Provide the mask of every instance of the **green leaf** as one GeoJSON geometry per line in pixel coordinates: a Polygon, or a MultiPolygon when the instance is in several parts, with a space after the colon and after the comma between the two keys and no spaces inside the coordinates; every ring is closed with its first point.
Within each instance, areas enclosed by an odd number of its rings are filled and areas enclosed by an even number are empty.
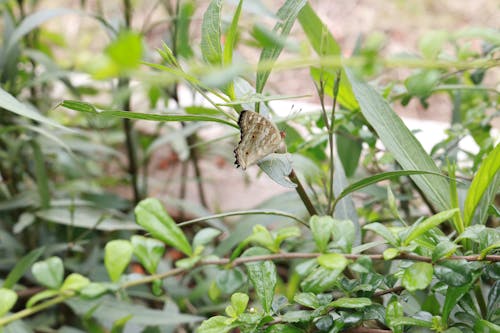
{"type": "Polygon", "coordinates": [[[192,249],[186,237],[183,232],[175,223],[165,210],[159,200],[151,198],[142,200],[135,208],[136,222],[149,232],[156,238],[190,256],[192,253],[192,249]]]}
{"type": "Polygon", "coordinates": [[[133,235],[131,238],[131,243],[133,247],[133,253],[139,260],[139,261],[150,274],[155,274],[158,265],[162,258],[165,251],[164,244],[160,241],[156,239],[148,238],[138,235],[133,235]]]}
{"type": "Polygon", "coordinates": [[[317,297],[314,293],[299,293],[294,296],[294,301],[299,304],[303,306],[315,309],[321,306],[321,304],[317,297]]]}
{"type": "Polygon", "coordinates": [[[301,232],[299,228],[297,227],[285,227],[287,228],[282,228],[277,231],[275,235],[275,246],[279,248],[282,242],[287,239],[292,238],[300,237],[301,236],[301,232]]]}
{"type": "Polygon", "coordinates": [[[193,51],[191,45],[192,40],[189,31],[189,29],[192,17],[195,11],[195,0],[186,0],[181,2],[178,14],[178,18],[175,24],[176,30],[176,50],[178,55],[187,58],[191,58],[193,55],[193,51]]]}
{"type": "Polygon", "coordinates": [[[385,172],[368,177],[356,182],[351,184],[343,190],[339,196],[337,196],[336,201],[340,201],[344,197],[349,194],[360,190],[363,188],[381,181],[395,178],[404,176],[419,175],[428,174],[442,177],[447,178],[446,176],[438,172],[429,171],[413,170],[400,170],[394,171],[385,172]]]}
{"type": "MultiPolygon", "coordinates": [[[[425,151],[420,143],[391,108],[387,102],[369,85],[357,79],[352,71],[346,68],[346,74],[358,102],[359,102],[362,113],[368,122],[375,130],[386,148],[393,154],[395,158],[404,170],[419,170],[439,173],[440,171],[432,159],[425,151]]],[[[412,178],[416,184],[433,204],[440,210],[445,210],[450,208],[449,187],[446,181],[441,177],[433,175],[413,175],[412,178]]]]}
{"type": "Polygon", "coordinates": [[[60,287],[63,280],[64,268],[62,260],[58,257],[51,257],[45,260],[35,263],[32,268],[32,273],[36,280],[41,284],[51,289],[57,289],[60,287]]]}
{"type": "Polygon", "coordinates": [[[238,316],[244,312],[248,304],[249,298],[250,297],[246,294],[242,293],[236,293],[231,296],[231,304],[236,311],[237,316],[238,316]]]}
{"type": "Polygon", "coordinates": [[[387,326],[392,329],[393,333],[401,333],[403,332],[402,327],[393,324],[396,320],[402,317],[404,313],[403,308],[401,304],[395,300],[394,300],[387,305],[386,312],[386,318],[385,318],[387,326]]]}
{"type": "Polygon", "coordinates": [[[384,249],[383,256],[384,260],[390,260],[394,258],[400,254],[400,250],[396,248],[389,248],[385,250],[384,249]]]}
{"type": "Polygon", "coordinates": [[[362,150],[362,140],[357,140],[349,135],[344,135],[340,134],[336,136],[335,142],[337,149],[337,153],[345,171],[347,177],[352,177],[357,169],[362,150]]]}
{"type": "Polygon", "coordinates": [[[80,291],[80,295],[86,298],[96,298],[102,295],[112,288],[102,283],[99,283],[91,282],[82,289],[80,291]]]}
{"type": "Polygon", "coordinates": [[[473,275],[472,276],[471,264],[464,260],[452,260],[444,261],[435,266],[434,269],[436,277],[447,284],[447,285],[456,287],[464,285],[472,281],[473,275]]]}
{"type": "Polygon", "coordinates": [[[24,274],[43,253],[45,251],[45,247],[41,247],[31,251],[27,255],[20,259],[14,267],[10,272],[4,282],[2,288],[12,288],[19,280],[24,274]]]}
{"type": "Polygon", "coordinates": [[[423,262],[413,264],[409,267],[405,269],[403,275],[402,280],[402,284],[408,291],[412,292],[418,290],[422,290],[428,287],[432,280],[433,272],[433,267],[431,264],[423,262]]]}
{"type": "Polygon", "coordinates": [[[282,317],[282,321],[292,323],[297,322],[306,322],[310,320],[313,316],[313,312],[312,311],[304,310],[299,310],[295,311],[289,311],[285,313],[282,317]]]}
{"type": "Polygon", "coordinates": [[[235,46],[236,39],[238,31],[238,23],[242,8],[243,0],[240,0],[237,7],[232,20],[231,24],[226,33],[226,40],[224,45],[223,58],[223,65],[230,65],[232,62],[233,51],[235,46]]]}
{"type": "Polygon", "coordinates": [[[474,325],[474,332],[489,333],[495,333],[500,332],[500,325],[481,319],[478,319],[474,325]]]}
{"type": "Polygon", "coordinates": [[[9,289],[4,288],[0,288],[0,317],[1,317],[12,309],[16,302],[18,297],[16,293],[16,292],[13,291],[9,289]]]}
{"type": "Polygon", "coordinates": [[[130,315],[125,316],[114,321],[111,329],[110,333],[122,333],[128,321],[132,319],[134,315],[132,314],[128,314],[130,315]]]}
{"type": "Polygon", "coordinates": [[[384,225],[380,223],[376,222],[372,223],[370,223],[363,226],[363,229],[368,230],[370,230],[376,233],[382,237],[390,244],[394,246],[398,246],[399,245],[399,241],[393,233],[384,225]]]}
{"type": "Polygon", "coordinates": [[[113,63],[117,68],[119,72],[138,68],[139,67],[143,51],[143,43],[141,35],[132,31],[121,31],[116,38],[105,50],[105,53],[109,56],[113,63]]]}
{"type": "Polygon", "coordinates": [[[37,141],[32,140],[30,143],[33,150],[33,157],[35,168],[35,173],[37,184],[37,188],[40,199],[40,205],[42,209],[47,209],[50,205],[50,200],[49,179],[46,168],[44,155],[37,141]]]}
{"type": "Polygon", "coordinates": [[[119,110],[106,110],[100,109],[89,103],[71,100],[65,100],[58,105],[75,111],[89,113],[101,116],[106,116],[128,119],[136,119],[156,121],[165,121],[169,122],[172,121],[176,122],[183,121],[204,121],[221,123],[235,128],[239,128],[237,124],[220,118],[202,115],[182,114],[173,113],[169,114],[164,113],[160,114],[144,113],[119,110]]]}
{"type": "Polygon", "coordinates": [[[400,317],[392,320],[391,324],[394,326],[400,326],[407,325],[432,328],[432,321],[428,321],[416,318],[406,317],[400,317]]]}
{"type": "Polygon", "coordinates": [[[404,247],[409,244],[409,243],[425,233],[426,232],[444,222],[452,218],[455,214],[459,212],[458,208],[446,210],[432,216],[424,220],[420,223],[417,223],[413,225],[403,242],[404,247]]]}
{"type": "MultiPolygon", "coordinates": [[[[262,305],[263,309],[266,314],[270,313],[277,280],[276,266],[271,260],[245,263],[248,273],[249,278],[253,285],[258,298],[262,305]]],[[[241,257],[244,257],[269,254],[269,251],[262,248],[254,247],[245,251],[241,257]]]]}
{"type": "Polygon", "coordinates": [[[236,268],[231,269],[223,270],[217,272],[215,281],[217,286],[219,290],[225,294],[231,294],[240,288],[246,281],[246,277],[244,273],[240,269],[236,268]]]}
{"type": "Polygon", "coordinates": [[[209,243],[217,237],[222,233],[222,231],[214,228],[207,227],[202,229],[197,232],[193,239],[192,245],[193,249],[201,245],[205,245],[209,243]]]}
{"type": "Polygon", "coordinates": [[[451,256],[456,250],[458,247],[455,243],[448,240],[442,240],[437,244],[432,253],[432,261],[435,262],[443,258],[451,256]]]}
{"type": "Polygon", "coordinates": [[[34,305],[43,300],[44,300],[55,297],[59,294],[59,291],[50,289],[48,290],[44,290],[40,292],[37,293],[31,297],[29,299],[26,304],[26,308],[30,308],[34,305]]]}
{"type": "Polygon", "coordinates": [[[463,285],[459,287],[449,286],[446,291],[445,302],[444,300],[442,315],[442,321],[444,325],[447,325],[448,320],[449,316],[455,307],[455,306],[466,293],[470,290],[471,286],[469,285],[463,285]]]}
{"type": "Polygon", "coordinates": [[[331,289],[337,282],[339,276],[343,271],[339,269],[334,270],[325,268],[321,266],[316,268],[301,282],[300,286],[304,292],[321,293],[331,289]]]}
{"type": "Polygon", "coordinates": [[[321,254],[317,259],[318,263],[323,267],[334,270],[339,270],[343,271],[347,265],[348,264],[348,260],[344,257],[344,255],[337,253],[330,253],[326,254],[321,254]]]}
{"type": "Polygon", "coordinates": [[[356,232],[354,224],[351,220],[344,220],[334,219],[332,226],[332,232],[333,238],[335,242],[335,246],[340,248],[343,252],[347,253],[351,253],[352,245],[354,241],[356,236],[356,232]]]}
{"type": "Polygon", "coordinates": [[[371,305],[372,303],[370,299],[362,297],[356,298],[350,298],[344,297],[336,300],[330,303],[329,305],[336,308],[342,308],[357,309],[366,307],[371,305]]]}
{"type": "Polygon", "coordinates": [[[0,86],[0,108],[1,108],[16,114],[22,117],[24,117],[46,125],[52,126],[61,129],[66,129],[65,127],[42,115],[35,110],[22,103],[13,96],[4,90],[0,86]]]}
{"type": "MultiPolygon", "coordinates": [[[[327,56],[331,57],[336,56],[341,57],[341,48],[328,29],[315,12],[308,2],[302,9],[299,14],[298,19],[307,37],[309,42],[315,51],[320,57],[327,56]]],[[[355,98],[349,83],[345,80],[340,80],[339,92],[337,97],[340,104],[350,110],[355,110],[359,108],[358,104],[355,98]]],[[[332,98],[333,90],[336,74],[322,68],[320,69],[311,67],[311,75],[315,81],[319,81],[321,77],[325,82],[325,90],[332,98]]],[[[343,69],[341,76],[345,76],[343,69]]]]}
{"type": "Polygon", "coordinates": [[[132,244],[128,241],[124,240],[112,240],[106,244],[105,249],[104,261],[106,269],[110,278],[112,282],[117,282],[129,264],[132,256],[133,250],[132,244]]]}
{"type": "MultiPolygon", "coordinates": [[[[287,0],[279,10],[276,15],[277,17],[278,23],[274,26],[273,31],[283,39],[287,37],[296,19],[298,14],[302,8],[306,4],[306,0],[287,0]]],[[[270,65],[273,64],[280,54],[283,48],[283,44],[279,44],[266,47],[262,50],[259,61],[259,65],[265,63],[267,67],[258,71],[256,81],[256,92],[261,93],[270,74],[271,70],[270,65]]]]}
{"type": "Polygon", "coordinates": [[[436,70],[423,70],[407,78],[405,82],[405,85],[409,94],[419,97],[424,98],[429,96],[433,91],[439,82],[441,75],[440,71],[436,70]]]}
{"type": "MultiPolygon", "coordinates": [[[[471,225],[474,213],[483,195],[493,180],[500,167],[500,144],[497,144],[495,148],[488,155],[483,161],[479,169],[475,175],[468,191],[464,206],[464,223],[466,227],[471,225]]],[[[489,202],[484,204],[490,205],[489,202]]]]}
{"type": "Polygon", "coordinates": [[[250,235],[246,240],[256,245],[259,245],[270,250],[270,251],[275,252],[279,251],[279,248],[276,249],[274,239],[269,231],[263,226],[258,224],[254,226],[252,235],[250,235]]]}
{"type": "Polygon", "coordinates": [[[80,274],[76,273],[72,273],[65,279],[60,289],[60,291],[70,290],[75,291],[79,291],[85,287],[90,284],[90,280],[80,274]]]}
{"type": "Polygon", "coordinates": [[[216,316],[203,321],[196,331],[198,333],[224,333],[230,331],[238,325],[232,323],[230,318],[223,316],[216,316]]]}
{"type": "Polygon", "coordinates": [[[221,65],[222,63],[221,31],[220,25],[221,19],[221,14],[222,0],[212,0],[204,14],[201,29],[201,49],[204,59],[209,63],[215,65],[221,65]]]}
{"type": "Polygon", "coordinates": [[[329,216],[315,216],[317,215],[311,217],[309,223],[311,230],[311,232],[317,248],[319,252],[326,252],[328,244],[330,240],[333,229],[334,219],[329,216]]]}

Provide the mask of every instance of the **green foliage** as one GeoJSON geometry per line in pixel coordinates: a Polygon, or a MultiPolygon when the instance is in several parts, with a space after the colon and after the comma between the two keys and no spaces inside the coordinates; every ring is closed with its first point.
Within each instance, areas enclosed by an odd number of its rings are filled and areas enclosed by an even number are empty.
{"type": "MultiPolygon", "coordinates": [[[[123,1],[123,13],[90,12],[82,5],[80,9],[41,9],[43,2],[1,2],[0,85],[0,331],[166,332],[181,329],[203,333],[239,331],[272,333],[337,332],[375,329],[390,332],[498,332],[500,325],[500,242],[498,198],[500,185],[500,146],[493,130],[499,99],[498,89],[490,86],[492,67],[498,67],[499,31],[481,28],[433,32],[421,38],[417,57],[393,58],[380,52],[385,38],[380,33],[360,39],[351,57],[343,58],[341,45],[306,0],[286,0],[274,14],[258,1],[210,1],[206,9],[193,0],[162,1],[162,21],[153,21],[154,15],[135,16],[140,3],[123,1]],[[269,83],[274,71],[298,67],[308,70],[321,102],[316,110],[272,118],[285,133],[286,154],[271,154],[259,162],[257,167],[288,192],[268,198],[257,208],[227,212],[215,207],[199,162],[232,160],[240,111],[249,109],[275,115],[273,101],[303,97],[274,95],[269,83]],[[447,97],[453,117],[444,137],[428,153],[393,108],[399,104],[404,107],[413,99],[430,109],[437,94],[447,97]],[[84,17],[99,26],[92,31],[82,28],[81,35],[92,40],[92,61],[85,61],[86,48],[72,50],[65,31],[53,32],[44,22],[65,23],[84,17]],[[166,161],[168,172],[179,165],[181,177],[165,172],[160,189],[179,185],[179,195],[156,199],[157,188],[158,158],[166,161]],[[163,45],[154,52],[150,48],[152,32],[161,27],[163,45]],[[402,81],[391,78],[388,68],[412,69],[402,81]],[[480,147],[476,153],[462,148],[461,141],[469,137],[480,147]],[[192,180],[200,201],[190,200],[185,191],[192,180]],[[303,44],[296,43],[293,26],[306,36],[303,44]],[[260,58],[243,61],[242,55],[249,49],[260,58]],[[481,52],[471,46],[471,38],[485,44],[481,52]],[[181,95],[187,87],[193,96],[190,105],[181,95]],[[144,120],[153,125],[144,130],[140,125],[144,120]],[[174,157],[164,158],[167,145],[174,157]]],[[[219,166],[212,165],[215,174],[225,177],[219,166]]]]}

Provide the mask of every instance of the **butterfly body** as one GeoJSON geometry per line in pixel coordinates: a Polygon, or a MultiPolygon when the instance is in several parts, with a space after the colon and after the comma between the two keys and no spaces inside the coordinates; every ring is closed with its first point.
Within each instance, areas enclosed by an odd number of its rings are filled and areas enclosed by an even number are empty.
{"type": "Polygon", "coordinates": [[[240,114],[238,122],[240,129],[241,139],[234,151],[236,159],[235,163],[237,167],[241,167],[244,171],[249,166],[258,162],[268,155],[279,150],[283,140],[280,132],[274,123],[265,117],[253,111],[244,110],[240,114]]]}

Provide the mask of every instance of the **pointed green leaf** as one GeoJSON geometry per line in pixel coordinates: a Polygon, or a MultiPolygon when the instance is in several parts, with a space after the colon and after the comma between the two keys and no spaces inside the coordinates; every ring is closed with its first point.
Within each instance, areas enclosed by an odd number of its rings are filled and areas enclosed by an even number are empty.
{"type": "Polygon", "coordinates": [[[115,282],[118,281],[122,274],[128,266],[130,262],[132,256],[133,250],[132,244],[128,241],[124,240],[112,240],[106,244],[105,249],[104,263],[109,276],[110,276],[111,281],[115,282]]]}
{"type": "Polygon", "coordinates": [[[407,245],[414,240],[429,230],[450,219],[460,210],[457,208],[454,209],[446,210],[432,216],[415,225],[411,228],[409,233],[403,241],[403,245],[407,245]]]}
{"type": "MultiPolygon", "coordinates": [[[[468,191],[464,206],[464,222],[466,227],[471,225],[474,213],[483,195],[493,180],[500,167],[500,144],[497,144],[495,148],[488,155],[483,161],[479,169],[475,175],[468,191]]],[[[487,205],[490,205],[488,201],[487,205]]]]}
{"type": "MultiPolygon", "coordinates": [[[[251,262],[245,264],[247,269],[249,278],[253,285],[258,298],[261,303],[265,313],[270,313],[277,280],[276,264],[269,260],[265,261],[251,262]]],[[[253,247],[245,251],[241,257],[244,257],[269,254],[269,251],[265,249],[257,247],[253,247]]]]}
{"type": "Polygon", "coordinates": [[[142,200],[135,208],[136,222],[149,232],[156,238],[190,256],[192,253],[192,249],[186,237],[181,229],[177,226],[172,218],[168,214],[159,200],[151,198],[142,200]]]}
{"type": "Polygon", "coordinates": [[[370,223],[364,226],[363,225],[363,229],[368,230],[370,230],[376,233],[382,237],[390,244],[394,246],[398,246],[399,245],[399,241],[389,229],[384,225],[380,223],[376,222],[372,223],[370,223]]]}
{"type": "Polygon", "coordinates": [[[14,268],[10,272],[3,284],[3,288],[12,288],[17,282],[38,258],[42,255],[45,250],[45,247],[40,247],[32,251],[18,261],[14,268]]]}
{"type": "Polygon", "coordinates": [[[201,29],[201,49],[204,59],[209,63],[215,65],[222,65],[221,30],[220,26],[221,22],[221,16],[222,0],[212,0],[204,14],[201,29]]]}
{"type": "Polygon", "coordinates": [[[238,325],[232,323],[232,319],[224,316],[216,316],[203,321],[196,331],[198,333],[225,333],[230,331],[238,325]]]}
{"type": "MultiPolygon", "coordinates": [[[[419,170],[439,173],[440,171],[430,156],[426,153],[421,144],[409,130],[389,105],[372,87],[356,78],[354,73],[349,69],[345,68],[345,72],[358,102],[362,113],[370,125],[374,128],[385,147],[393,154],[395,158],[404,170],[419,170]]],[[[433,204],[440,210],[445,210],[450,208],[450,201],[447,182],[441,177],[433,175],[413,175],[412,178],[417,185],[433,204]]]]}
{"type": "Polygon", "coordinates": [[[176,122],[181,121],[201,121],[216,122],[228,125],[235,128],[239,128],[237,124],[220,118],[202,115],[182,114],[175,113],[169,114],[162,113],[162,114],[145,113],[120,110],[102,110],[89,103],[71,100],[64,100],[59,106],[65,107],[72,110],[89,113],[101,116],[108,116],[127,119],[138,119],[156,121],[172,121],[176,122]]]}
{"type": "Polygon", "coordinates": [[[31,297],[29,299],[26,304],[26,308],[30,308],[39,302],[47,299],[52,298],[58,295],[59,291],[51,289],[47,289],[37,293],[31,297]]]}
{"type": "MultiPolygon", "coordinates": [[[[276,15],[278,20],[278,22],[272,30],[284,40],[288,35],[296,19],[299,12],[306,3],[306,0],[287,0],[279,10],[276,15]]],[[[260,64],[266,63],[266,66],[270,66],[278,58],[283,48],[283,44],[267,46],[262,50],[259,61],[260,64]]],[[[272,68],[268,68],[258,71],[256,81],[256,92],[261,93],[270,74],[272,68]]]]}

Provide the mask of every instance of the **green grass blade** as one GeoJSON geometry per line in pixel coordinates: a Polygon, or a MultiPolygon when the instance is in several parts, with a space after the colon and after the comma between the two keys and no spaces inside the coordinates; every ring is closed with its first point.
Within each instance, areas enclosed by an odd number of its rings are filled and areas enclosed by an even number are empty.
{"type": "MultiPolygon", "coordinates": [[[[283,39],[287,37],[300,11],[307,2],[304,0],[287,0],[283,6],[278,10],[277,15],[278,22],[272,30],[277,33],[283,39]]],[[[275,45],[273,46],[265,47],[260,55],[259,64],[264,63],[268,64],[274,62],[278,57],[283,49],[283,45],[275,45]]],[[[262,70],[257,73],[256,84],[256,90],[258,93],[262,92],[272,69],[265,69],[267,70],[262,70]]]]}
{"type": "MultiPolygon", "coordinates": [[[[388,150],[393,153],[395,158],[404,170],[418,170],[427,171],[431,173],[439,174],[439,170],[432,159],[425,151],[420,143],[391,108],[387,102],[378,94],[374,88],[356,78],[354,73],[346,67],[345,72],[358,102],[362,113],[370,125],[375,129],[380,139],[388,150]]],[[[436,175],[428,174],[424,175],[415,175],[411,176],[414,181],[430,201],[434,205],[440,210],[445,210],[450,208],[449,187],[445,179],[436,175]]]]}
{"type": "Polygon", "coordinates": [[[23,276],[25,272],[29,270],[31,267],[45,251],[45,247],[41,247],[31,251],[27,255],[20,259],[11,271],[5,280],[2,287],[5,288],[12,288],[19,280],[23,276]]]}
{"type": "Polygon", "coordinates": [[[204,115],[182,114],[159,114],[141,113],[119,110],[102,110],[89,103],[70,100],[65,100],[58,106],[62,106],[72,110],[89,113],[102,116],[109,116],[130,119],[136,119],[156,121],[204,121],[221,123],[236,128],[238,128],[237,124],[220,118],[204,115]]]}
{"type": "Polygon", "coordinates": [[[35,174],[37,183],[37,188],[40,198],[40,204],[41,208],[46,209],[50,206],[50,200],[49,179],[46,168],[44,156],[39,145],[37,141],[31,141],[31,145],[33,150],[33,154],[35,170],[35,174]]]}
{"type": "Polygon", "coordinates": [[[190,23],[195,10],[195,5],[194,0],[190,0],[186,1],[182,1],[180,5],[177,23],[176,44],[176,51],[178,55],[187,58],[191,58],[193,55],[193,51],[191,47],[191,40],[189,32],[190,23]]]}
{"type": "MultiPolygon", "coordinates": [[[[223,64],[226,66],[230,66],[232,63],[233,52],[238,31],[238,24],[243,2],[243,0],[240,0],[235,12],[233,19],[229,28],[226,35],[226,40],[224,45],[223,56],[223,64]]],[[[235,97],[234,83],[230,82],[225,90],[232,101],[235,97]]]]}
{"type": "MultiPolygon", "coordinates": [[[[329,32],[327,27],[321,20],[309,4],[306,4],[299,13],[298,19],[312,47],[319,56],[341,56],[341,48],[331,33],[329,32]]],[[[337,98],[341,105],[351,110],[357,109],[358,105],[350,86],[346,80],[340,80],[339,92],[337,98]]],[[[324,68],[319,69],[311,67],[311,75],[317,82],[321,77],[325,82],[325,92],[333,98],[333,87],[335,80],[335,73],[324,68]]],[[[343,78],[345,73],[341,73],[343,78]]]]}
{"type": "Polygon", "coordinates": [[[18,115],[48,125],[64,129],[66,128],[50,119],[45,117],[22,103],[13,96],[1,88],[0,89],[0,108],[2,108],[18,115]]]}
{"type": "MultiPolygon", "coordinates": [[[[500,168],[500,144],[497,144],[495,148],[488,155],[483,161],[473,180],[469,189],[467,195],[464,205],[464,219],[465,227],[469,226],[471,223],[476,209],[483,195],[491,184],[492,184],[496,174],[500,168]]],[[[489,201],[484,204],[489,205],[489,201]]]]}
{"type": "Polygon", "coordinates": [[[222,0],[213,0],[208,7],[204,15],[201,30],[202,35],[201,38],[201,49],[204,59],[209,63],[215,65],[222,65],[221,29],[220,25],[221,19],[221,14],[222,0]]]}
{"type": "Polygon", "coordinates": [[[398,177],[414,175],[431,174],[447,178],[443,174],[433,172],[417,170],[399,170],[397,171],[391,171],[379,174],[374,175],[363,179],[352,184],[347,187],[340,193],[336,199],[336,202],[340,200],[344,197],[349,194],[357,191],[363,188],[381,181],[398,177]]]}

